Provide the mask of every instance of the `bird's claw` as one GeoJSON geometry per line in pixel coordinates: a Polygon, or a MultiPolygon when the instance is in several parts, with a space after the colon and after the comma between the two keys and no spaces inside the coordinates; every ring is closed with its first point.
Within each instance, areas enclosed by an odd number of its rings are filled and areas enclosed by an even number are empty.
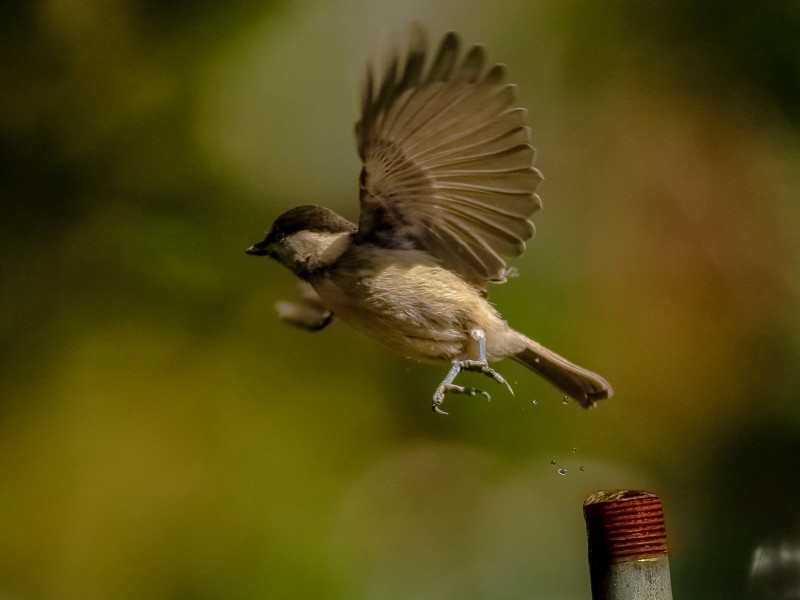
{"type": "Polygon", "coordinates": [[[471,388],[449,383],[441,383],[434,394],[432,407],[433,411],[439,414],[449,414],[440,408],[444,402],[445,394],[450,393],[462,394],[472,396],[483,395],[487,400],[491,401],[491,396],[487,391],[476,388],[471,388]]]}
{"type": "Polygon", "coordinates": [[[474,396],[481,394],[491,401],[489,393],[480,389],[463,387],[452,383],[456,376],[463,370],[478,372],[488,376],[498,383],[505,386],[513,396],[513,390],[506,380],[496,371],[489,366],[486,356],[486,341],[485,334],[481,331],[475,331],[470,334],[478,343],[479,350],[477,359],[462,359],[453,361],[450,370],[445,378],[435,391],[433,398],[433,410],[440,414],[448,414],[441,409],[446,393],[456,393],[474,396]]]}
{"type": "Polygon", "coordinates": [[[477,360],[465,360],[461,362],[461,369],[481,373],[490,377],[500,384],[505,386],[510,393],[514,395],[513,389],[503,376],[493,369],[485,362],[477,360]]]}

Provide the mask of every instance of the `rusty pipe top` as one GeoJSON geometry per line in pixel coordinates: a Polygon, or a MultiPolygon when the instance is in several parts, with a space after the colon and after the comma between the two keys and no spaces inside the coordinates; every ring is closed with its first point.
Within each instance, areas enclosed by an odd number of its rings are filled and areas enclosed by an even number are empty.
{"type": "Polygon", "coordinates": [[[626,561],[652,559],[667,556],[666,532],[662,505],[658,497],[648,492],[629,490],[616,490],[614,491],[600,491],[588,497],[584,503],[584,513],[589,541],[590,560],[611,563],[626,561]]]}

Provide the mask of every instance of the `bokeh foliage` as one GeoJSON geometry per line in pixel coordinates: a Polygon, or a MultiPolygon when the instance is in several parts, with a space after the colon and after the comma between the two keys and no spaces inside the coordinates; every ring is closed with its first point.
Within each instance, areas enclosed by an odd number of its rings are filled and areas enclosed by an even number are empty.
{"type": "Polygon", "coordinates": [[[675,597],[742,598],[751,553],[765,538],[800,536],[797,471],[800,466],[800,332],[798,312],[800,261],[800,5],[795,2],[494,2],[263,2],[43,0],[0,7],[0,274],[0,596],[11,598],[589,598],[581,501],[599,488],[640,487],[659,493],[666,504],[675,597]],[[468,43],[486,42],[490,57],[506,63],[529,115],[545,181],[536,237],[517,264],[522,276],[492,291],[492,299],[515,327],[609,377],[618,395],[594,411],[581,411],[514,363],[499,366],[515,387],[514,398],[497,389],[491,404],[457,398],[443,419],[429,412],[429,397],[444,370],[409,363],[337,323],[315,336],[279,325],[270,305],[295,292],[288,272],[242,253],[283,209],[302,203],[320,203],[355,217],[358,166],[352,136],[361,67],[372,46],[416,18],[435,35],[456,28],[468,43]]]}

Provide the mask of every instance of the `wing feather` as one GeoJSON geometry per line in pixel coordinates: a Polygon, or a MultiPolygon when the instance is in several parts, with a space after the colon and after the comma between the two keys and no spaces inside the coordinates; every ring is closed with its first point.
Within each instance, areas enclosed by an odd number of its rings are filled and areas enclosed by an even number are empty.
{"type": "Polygon", "coordinates": [[[484,288],[489,281],[504,281],[507,258],[520,255],[535,230],[529,217],[542,206],[535,190],[543,177],[533,166],[535,152],[531,145],[525,109],[515,106],[516,86],[504,82],[505,70],[502,65],[487,66],[485,50],[475,45],[462,54],[460,38],[453,32],[445,35],[426,70],[428,51],[423,30],[412,25],[405,55],[394,49],[380,67],[380,77],[369,64],[362,93],[361,116],[356,128],[359,153],[364,163],[361,181],[361,214],[357,239],[361,242],[422,249],[478,287],[484,288]]]}

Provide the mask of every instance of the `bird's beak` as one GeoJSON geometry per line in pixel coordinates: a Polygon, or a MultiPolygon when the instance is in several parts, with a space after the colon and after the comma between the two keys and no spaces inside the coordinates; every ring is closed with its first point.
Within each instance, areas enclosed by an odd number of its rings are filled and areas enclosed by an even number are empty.
{"type": "Polygon", "coordinates": [[[270,254],[269,246],[265,242],[260,242],[249,247],[246,251],[247,254],[259,256],[266,256],[270,254]]]}

